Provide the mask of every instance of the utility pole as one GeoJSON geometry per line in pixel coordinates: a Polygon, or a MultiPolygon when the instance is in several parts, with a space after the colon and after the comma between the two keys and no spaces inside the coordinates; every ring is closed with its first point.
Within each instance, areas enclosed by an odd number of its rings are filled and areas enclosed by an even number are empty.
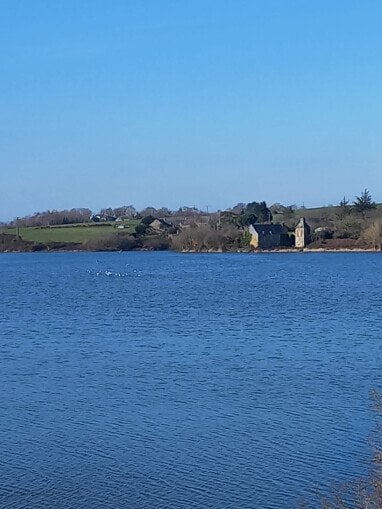
{"type": "Polygon", "coordinates": [[[20,238],[20,231],[19,222],[20,218],[18,217],[16,218],[17,226],[17,237],[20,238]]]}

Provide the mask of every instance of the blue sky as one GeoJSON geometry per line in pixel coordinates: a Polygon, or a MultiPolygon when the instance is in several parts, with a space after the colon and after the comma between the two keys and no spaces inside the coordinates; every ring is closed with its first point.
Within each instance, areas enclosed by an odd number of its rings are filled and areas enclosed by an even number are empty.
{"type": "Polygon", "coordinates": [[[343,194],[352,199],[367,186],[376,201],[382,201],[382,30],[382,2],[378,0],[81,0],[0,0],[0,221],[41,210],[85,206],[95,209],[126,204],[177,207],[184,205],[222,209],[241,201],[261,200],[310,206],[339,202],[343,194]]]}

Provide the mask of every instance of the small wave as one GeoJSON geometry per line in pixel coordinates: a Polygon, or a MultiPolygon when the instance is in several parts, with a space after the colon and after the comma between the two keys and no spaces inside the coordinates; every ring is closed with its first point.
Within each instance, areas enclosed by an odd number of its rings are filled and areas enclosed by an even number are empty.
{"type": "Polygon", "coordinates": [[[136,276],[139,277],[142,275],[135,270],[131,272],[119,272],[111,270],[95,271],[89,270],[89,268],[86,272],[90,275],[97,277],[120,277],[118,278],[132,277],[136,276]]]}

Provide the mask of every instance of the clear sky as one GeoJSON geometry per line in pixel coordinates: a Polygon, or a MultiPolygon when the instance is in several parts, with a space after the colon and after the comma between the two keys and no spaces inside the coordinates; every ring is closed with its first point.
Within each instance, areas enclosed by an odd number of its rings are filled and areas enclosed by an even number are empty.
{"type": "Polygon", "coordinates": [[[344,194],[352,199],[367,186],[376,202],[382,199],[382,1],[376,0],[0,0],[0,221],[40,210],[86,206],[94,209],[125,204],[177,207],[185,205],[216,209],[254,200],[311,206],[339,202],[344,194]]]}

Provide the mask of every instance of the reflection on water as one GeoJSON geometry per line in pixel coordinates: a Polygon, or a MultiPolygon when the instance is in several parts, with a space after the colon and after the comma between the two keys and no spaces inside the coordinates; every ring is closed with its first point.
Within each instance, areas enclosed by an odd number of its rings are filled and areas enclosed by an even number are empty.
{"type": "Polygon", "coordinates": [[[373,254],[178,255],[173,253],[39,254],[4,255],[0,256],[1,326],[0,386],[0,508],[50,508],[283,508],[296,507],[298,500],[329,489],[331,483],[365,473],[370,452],[367,439],[372,425],[368,397],[371,387],[381,387],[381,255],[373,254]]]}

